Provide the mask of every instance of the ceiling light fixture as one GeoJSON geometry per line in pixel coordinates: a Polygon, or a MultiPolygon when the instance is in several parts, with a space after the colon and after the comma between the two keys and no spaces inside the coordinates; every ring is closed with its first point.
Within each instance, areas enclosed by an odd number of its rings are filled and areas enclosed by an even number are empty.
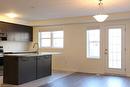
{"type": "Polygon", "coordinates": [[[102,0],[99,0],[98,7],[99,5],[99,14],[97,15],[92,16],[97,20],[95,21],[101,22],[105,21],[108,17],[109,15],[104,14],[102,13],[103,9],[103,5],[102,0]]]}
{"type": "Polygon", "coordinates": [[[14,13],[7,13],[6,16],[8,16],[10,18],[14,18],[18,17],[18,15],[14,13]]]}

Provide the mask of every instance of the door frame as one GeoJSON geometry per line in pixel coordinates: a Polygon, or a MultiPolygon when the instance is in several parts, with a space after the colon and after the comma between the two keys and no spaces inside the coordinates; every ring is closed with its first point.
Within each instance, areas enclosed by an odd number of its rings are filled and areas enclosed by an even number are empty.
{"type": "Polygon", "coordinates": [[[105,67],[104,71],[105,69],[104,73],[108,74],[112,74],[125,75],[126,73],[126,63],[125,59],[126,61],[125,57],[126,59],[125,55],[126,51],[125,42],[126,41],[125,38],[126,38],[125,34],[126,30],[125,25],[116,25],[114,26],[106,26],[104,30],[104,34],[105,32],[104,37],[105,37],[103,43],[104,41],[103,53],[105,60],[104,59],[105,64],[104,62],[104,69],[105,67]],[[122,60],[122,64],[121,62],[122,69],[112,69],[108,68],[108,54],[105,54],[105,49],[108,49],[108,30],[111,28],[121,28],[122,32],[122,55],[121,53],[122,60]]]}

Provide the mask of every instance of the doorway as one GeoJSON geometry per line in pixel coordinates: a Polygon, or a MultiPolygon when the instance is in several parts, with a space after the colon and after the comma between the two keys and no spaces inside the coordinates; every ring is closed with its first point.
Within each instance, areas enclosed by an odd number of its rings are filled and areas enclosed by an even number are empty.
{"type": "Polygon", "coordinates": [[[105,59],[105,73],[113,74],[117,74],[124,75],[125,73],[125,43],[124,45],[125,39],[125,27],[123,26],[117,26],[119,27],[115,26],[117,27],[107,27],[105,30],[105,41],[104,39],[105,43],[104,51],[105,59]]]}

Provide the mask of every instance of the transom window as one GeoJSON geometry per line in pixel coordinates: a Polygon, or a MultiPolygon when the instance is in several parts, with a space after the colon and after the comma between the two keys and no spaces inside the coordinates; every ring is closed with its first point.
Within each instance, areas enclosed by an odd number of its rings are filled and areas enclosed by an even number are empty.
{"type": "Polygon", "coordinates": [[[87,33],[87,41],[86,39],[87,43],[87,58],[92,58],[96,59],[100,58],[100,30],[99,29],[95,29],[93,30],[87,30],[86,35],[87,33]]]}
{"type": "Polygon", "coordinates": [[[49,48],[63,48],[64,36],[64,32],[62,31],[47,31],[45,32],[39,32],[40,34],[39,33],[40,41],[40,47],[49,48]]]}

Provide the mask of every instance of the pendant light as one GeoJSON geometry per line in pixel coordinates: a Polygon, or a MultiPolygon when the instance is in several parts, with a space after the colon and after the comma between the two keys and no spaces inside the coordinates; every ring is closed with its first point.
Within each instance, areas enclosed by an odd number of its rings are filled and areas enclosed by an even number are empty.
{"type": "Polygon", "coordinates": [[[98,22],[104,22],[108,17],[108,15],[102,13],[103,9],[103,5],[102,0],[99,0],[98,7],[99,5],[99,14],[93,16],[96,20],[98,22]]]}

